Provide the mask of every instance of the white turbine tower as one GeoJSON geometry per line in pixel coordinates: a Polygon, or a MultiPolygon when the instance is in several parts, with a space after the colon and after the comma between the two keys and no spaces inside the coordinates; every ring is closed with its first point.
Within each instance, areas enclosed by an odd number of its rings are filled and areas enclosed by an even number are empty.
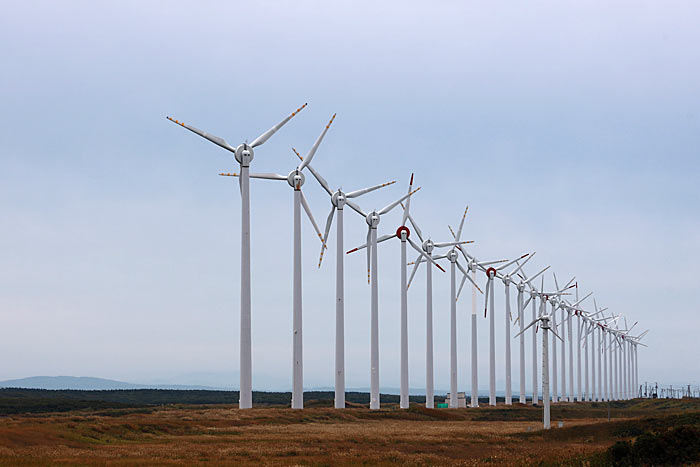
{"type": "MultiPolygon", "coordinates": [[[[409,408],[410,403],[409,398],[408,367],[408,340],[407,291],[408,285],[407,280],[406,243],[410,244],[421,255],[423,250],[410,238],[410,230],[406,227],[406,223],[409,213],[411,196],[409,196],[404,207],[402,223],[397,229],[395,234],[385,235],[377,239],[377,244],[393,238],[398,238],[401,242],[401,263],[400,267],[401,281],[401,307],[400,330],[401,335],[400,348],[401,360],[400,383],[400,408],[409,408]]],[[[413,173],[409,183],[408,194],[412,193],[413,179],[413,173]]],[[[366,248],[368,244],[364,244],[353,251],[366,248]]],[[[434,260],[426,257],[435,265],[434,260]]]]}
{"type": "MultiPolygon", "coordinates": [[[[396,201],[379,210],[375,210],[367,214],[359,210],[358,213],[364,216],[368,227],[367,242],[366,240],[367,252],[368,280],[371,284],[371,300],[370,325],[371,329],[370,350],[370,409],[375,410],[380,409],[379,384],[379,341],[378,308],[378,269],[377,246],[377,228],[380,222],[380,217],[389,212],[399,205],[403,200],[408,198],[420,189],[420,187],[396,201]]],[[[363,247],[359,247],[346,252],[351,253],[358,250],[363,247]]]]}
{"type": "MultiPolygon", "coordinates": [[[[395,181],[385,183],[371,187],[345,193],[340,188],[333,192],[327,181],[308,163],[307,167],[324,190],[328,193],[332,207],[326,223],[318,266],[320,269],[335,212],[337,211],[336,232],[336,303],[335,340],[335,397],[334,404],[335,408],[345,408],[345,369],[344,322],[344,227],[343,218],[344,208],[346,204],[360,214],[362,209],[349,199],[356,198],[373,191],[393,184],[395,181]]],[[[293,150],[303,162],[303,157],[294,149],[293,150]]]]}
{"type": "MultiPolygon", "coordinates": [[[[434,368],[433,345],[433,331],[432,268],[433,263],[444,272],[443,268],[431,260],[431,264],[427,264],[426,275],[426,408],[434,408],[434,368]]],[[[421,263],[426,262],[428,257],[433,260],[447,257],[447,255],[433,257],[432,253],[435,248],[453,247],[473,242],[469,241],[441,242],[435,243],[429,238],[425,240],[421,230],[409,212],[407,216],[416,233],[421,241],[420,247],[422,250],[414,262],[414,266],[408,281],[407,287],[410,287],[413,279],[421,263]]],[[[456,401],[457,397],[456,392],[451,393],[451,399],[456,401]]],[[[455,351],[456,349],[456,327],[455,329],[455,351]]],[[[453,368],[455,376],[456,378],[456,368],[453,368]]]]}
{"type": "Polygon", "coordinates": [[[262,145],[276,132],[307,105],[306,103],[280,122],[259,136],[249,144],[245,142],[235,147],[228,144],[224,139],[207,133],[194,127],[166,116],[166,118],[223,148],[233,153],[236,160],[240,165],[241,176],[240,181],[241,203],[241,250],[240,335],[240,369],[239,408],[243,409],[252,408],[252,360],[251,337],[251,285],[250,262],[250,207],[249,184],[249,168],[254,156],[253,148],[262,145]]]}
{"type": "MultiPolygon", "coordinates": [[[[540,307],[540,314],[531,323],[515,336],[516,337],[529,328],[538,323],[543,330],[542,359],[542,385],[544,412],[543,419],[544,429],[550,429],[551,425],[550,420],[549,368],[548,332],[551,331],[554,336],[561,339],[551,326],[551,315],[545,314],[546,310],[546,300],[542,300],[540,307]]],[[[535,332],[537,331],[535,327],[535,332]]]]}
{"type": "MultiPolygon", "coordinates": [[[[296,409],[303,409],[303,325],[302,292],[301,243],[301,211],[302,205],[323,246],[323,238],[313,217],[307,201],[301,189],[305,181],[304,170],[312,160],[335,117],[335,113],[317,139],[302,162],[286,176],[278,173],[251,173],[248,177],[269,180],[286,181],[293,190],[293,327],[292,332],[293,348],[292,357],[293,367],[291,408],[296,409]]],[[[237,173],[222,173],[223,176],[242,177],[237,173]]]]}

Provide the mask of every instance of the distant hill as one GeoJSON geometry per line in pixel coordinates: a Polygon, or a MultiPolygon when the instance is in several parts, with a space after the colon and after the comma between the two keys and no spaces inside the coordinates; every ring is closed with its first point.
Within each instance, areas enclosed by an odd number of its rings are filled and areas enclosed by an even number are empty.
{"type": "Polygon", "coordinates": [[[36,376],[24,378],[4,381],[0,381],[0,388],[48,389],[49,390],[122,390],[145,389],[192,390],[220,390],[225,389],[216,387],[192,385],[151,385],[137,384],[107,379],[91,377],[55,376],[36,376]]]}

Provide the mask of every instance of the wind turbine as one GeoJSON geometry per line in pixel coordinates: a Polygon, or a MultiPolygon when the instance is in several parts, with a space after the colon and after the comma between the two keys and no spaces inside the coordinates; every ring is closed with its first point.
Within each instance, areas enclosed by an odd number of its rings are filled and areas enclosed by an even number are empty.
{"type": "Polygon", "coordinates": [[[489,405],[496,406],[495,381],[495,320],[494,297],[494,289],[493,280],[497,277],[501,279],[505,285],[506,295],[506,379],[507,383],[506,388],[506,403],[510,405],[510,362],[510,329],[509,325],[510,309],[510,296],[509,292],[510,276],[520,270],[522,266],[519,265],[514,271],[504,276],[500,271],[521,260],[529,256],[529,253],[497,267],[490,266],[486,271],[487,280],[485,296],[484,317],[487,315],[487,306],[490,305],[491,312],[489,318],[489,355],[490,359],[489,374],[489,405]]]}
{"type": "MultiPolygon", "coordinates": [[[[506,384],[505,405],[512,405],[511,357],[511,351],[510,324],[512,320],[510,304],[510,294],[509,287],[511,282],[515,284],[512,276],[518,273],[527,262],[535,253],[524,255],[525,261],[521,264],[516,261],[518,267],[514,270],[502,276],[502,280],[505,287],[505,360],[506,384]]],[[[517,301],[518,313],[519,318],[522,310],[522,293],[518,288],[518,297],[517,301]]],[[[522,353],[524,346],[523,336],[522,335],[520,341],[521,347],[522,365],[524,368],[524,356],[522,353]]],[[[524,375],[521,375],[522,390],[524,394],[524,375]]],[[[521,393],[521,400],[525,395],[521,393]]]]}
{"type": "MultiPolygon", "coordinates": [[[[590,293],[581,299],[576,301],[573,305],[569,305],[564,299],[559,306],[562,310],[562,327],[564,330],[563,334],[566,336],[566,330],[568,327],[569,353],[569,357],[568,361],[569,367],[569,378],[568,393],[567,391],[566,368],[567,364],[566,359],[566,351],[565,342],[562,340],[561,351],[561,364],[562,370],[561,374],[562,390],[562,399],[569,402],[573,402],[573,331],[571,318],[574,314],[573,311],[584,301],[593,294],[590,293]],[[567,328],[563,327],[567,324],[567,328]]],[[[572,287],[567,287],[575,280],[575,276],[567,284],[566,288],[578,287],[575,283],[572,287]]],[[[555,286],[559,289],[556,276],[554,276],[555,286]]]]}
{"type": "MultiPolygon", "coordinates": [[[[524,334],[521,331],[519,340],[519,346],[520,352],[519,357],[519,402],[522,404],[526,404],[525,373],[525,353],[524,334]]],[[[520,322],[520,331],[524,330],[524,318],[523,314],[524,310],[524,302],[523,295],[526,283],[520,275],[519,280],[515,285],[518,292],[517,297],[517,313],[516,324],[520,322]]],[[[537,253],[534,252],[520,265],[523,266],[537,253]]]]}
{"type": "MultiPolygon", "coordinates": [[[[345,385],[344,306],[344,238],[343,218],[344,208],[346,204],[360,214],[362,210],[351,200],[378,189],[394,184],[395,180],[374,186],[346,193],[339,188],[333,192],[323,176],[309,164],[306,165],[308,169],[324,190],[328,193],[332,207],[326,223],[318,266],[320,268],[321,266],[335,212],[337,211],[336,232],[336,305],[335,340],[335,397],[334,404],[335,408],[345,408],[345,385]]],[[[303,161],[303,157],[293,148],[297,156],[303,161]]]]}
{"type": "MultiPolygon", "coordinates": [[[[312,160],[336,115],[334,114],[317,139],[302,162],[286,176],[278,173],[250,173],[248,177],[269,180],[286,181],[293,190],[293,327],[292,331],[293,343],[293,356],[292,399],[291,408],[296,409],[303,409],[303,349],[302,294],[301,243],[301,210],[302,206],[317,234],[323,246],[323,238],[316,223],[306,199],[301,189],[305,181],[304,170],[312,160]]],[[[240,173],[222,173],[222,176],[242,177],[240,173]]]]}
{"type": "MultiPolygon", "coordinates": [[[[395,234],[385,235],[377,239],[377,244],[393,238],[398,238],[401,242],[401,290],[400,294],[401,298],[401,309],[400,330],[401,334],[400,351],[401,355],[400,396],[400,408],[409,408],[408,361],[408,340],[407,317],[407,273],[406,269],[407,265],[406,260],[406,243],[408,243],[417,251],[422,255],[422,250],[414,241],[409,238],[410,234],[410,230],[406,227],[406,223],[409,213],[411,196],[409,196],[404,207],[402,223],[397,229],[395,234]]],[[[413,173],[409,183],[408,193],[412,194],[413,178],[413,173]]],[[[364,244],[353,251],[366,248],[368,244],[364,244]]],[[[427,258],[432,262],[437,265],[432,258],[427,258]]]]}
{"type": "MultiPolygon", "coordinates": [[[[551,266],[548,266],[530,278],[523,277],[524,281],[530,288],[530,295],[523,307],[524,309],[532,300],[532,308],[533,320],[536,319],[536,313],[535,309],[536,305],[536,298],[540,297],[540,304],[546,308],[546,302],[553,297],[564,295],[567,295],[566,291],[569,287],[553,292],[542,292],[544,289],[544,276],[542,276],[540,290],[538,291],[536,287],[532,285],[532,281],[538,276],[546,271],[551,266]]],[[[533,378],[533,395],[532,404],[536,405],[538,400],[537,395],[537,379],[536,338],[536,333],[534,330],[532,335],[533,359],[533,366],[532,370],[533,378]]]]}
{"type": "Polygon", "coordinates": [[[545,314],[546,310],[546,300],[542,300],[540,306],[540,315],[535,319],[522,331],[518,333],[515,337],[517,337],[527,329],[538,323],[543,330],[542,359],[542,385],[544,410],[543,421],[544,429],[550,429],[550,405],[549,382],[549,363],[548,332],[551,331],[554,336],[562,340],[551,326],[551,314],[545,314]]]}
{"type": "Polygon", "coordinates": [[[241,301],[240,328],[240,371],[239,408],[243,409],[252,408],[252,373],[251,340],[251,285],[250,262],[250,207],[249,184],[249,168],[254,156],[253,148],[262,145],[275,133],[307,105],[306,103],[280,122],[259,136],[249,144],[245,142],[235,147],[228,144],[224,139],[207,133],[170,117],[165,118],[233,153],[236,160],[240,165],[241,176],[240,181],[241,203],[241,288],[240,297],[241,301]]]}
{"type": "MultiPolygon", "coordinates": [[[[426,277],[426,408],[434,408],[434,379],[433,338],[433,325],[432,274],[432,265],[434,264],[444,272],[443,268],[431,260],[431,264],[427,264],[426,277]]],[[[413,279],[421,263],[427,261],[427,259],[437,259],[446,258],[447,254],[436,257],[432,255],[434,248],[456,247],[463,244],[472,243],[472,241],[434,242],[429,238],[425,240],[420,228],[409,212],[407,216],[416,233],[421,241],[419,254],[415,261],[407,286],[410,287],[413,279]]],[[[451,378],[456,384],[456,368],[451,368],[451,378]]],[[[456,391],[451,393],[451,399],[456,402],[457,396],[456,391]]],[[[455,334],[454,349],[456,354],[456,327],[452,328],[455,334]]],[[[456,307],[453,306],[454,311],[456,321],[456,307]]],[[[456,355],[455,356],[455,366],[456,364],[456,355]]]]}
{"type": "MultiPolygon", "coordinates": [[[[363,215],[368,226],[368,231],[366,244],[367,250],[368,279],[371,284],[371,328],[370,351],[371,356],[370,369],[370,409],[375,410],[380,409],[379,384],[379,346],[378,323],[378,287],[377,228],[380,222],[381,216],[391,211],[403,201],[419,190],[420,187],[379,210],[374,210],[367,214],[360,210],[357,210],[358,214],[363,215]]],[[[359,247],[346,252],[348,254],[358,250],[363,247],[359,247]]]]}
{"type": "Polygon", "coordinates": [[[471,278],[468,273],[463,277],[457,294],[458,299],[466,280],[469,279],[473,284],[472,307],[471,334],[471,407],[478,407],[478,384],[477,351],[477,324],[476,301],[476,290],[482,291],[476,284],[475,275],[477,269],[486,272],[488,266],[505,262],[508,260],[485,261],[479,262],[476,258],[469,254],[459,246],[456,247],[462,254],[467,262],[467,271],[472,273],[471,278]]]}

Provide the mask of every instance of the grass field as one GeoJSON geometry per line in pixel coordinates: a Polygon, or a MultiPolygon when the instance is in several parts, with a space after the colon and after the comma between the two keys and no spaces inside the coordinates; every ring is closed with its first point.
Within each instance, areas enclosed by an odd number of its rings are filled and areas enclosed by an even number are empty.
{"type": "Polygon", "coordinates": [[[63,412],[2,415],[0,426],[0,465],[171,465],[204,463],[238,465],[382,465],[605,465],[609,463],[608,450],[617,441],[634,439],[647,432],[660,433],[678,426],[700,427],[700,400],[640,400],[612,403],[609,423],[606,404],[555,404],[552,410],[553,427],[561,420],[565,426],[545,432],[541,430],[541,408],[517,405],[463,409],[425,409],[416,403],[407,411],[387,404],[381,411],[370,411],[362,405],[338,411],[330,407],[330,401],[310,401],[302,412],[271,406],[242,411],[228,405],[163,405],[157,406],[79,409],[63,412]]]}

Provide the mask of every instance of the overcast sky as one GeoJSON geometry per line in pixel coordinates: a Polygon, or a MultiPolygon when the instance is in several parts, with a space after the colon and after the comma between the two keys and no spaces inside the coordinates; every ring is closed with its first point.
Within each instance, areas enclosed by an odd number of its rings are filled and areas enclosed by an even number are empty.
{"type": "MultiPolygon", "coordinates": [[[[636,2],[229,2],[5,2],[0,17],[0,219],[0,380],[36,375],[96,376],[138,382],[165,381],[238,386],[239,348],[240,198],[236,181],[216,174],[238,169],[231,154],[165,120],[167,114],[237,143],[251,140],[305,102],[310,105],[256,152],[253,171],[288,173],[297,165],[290,146],[306,152],[333,113],[338,115],[313,163],[333,186],[351,190],[389,180],[399,183],[358,200],[364,209],[380,208],[403,194],[412,171],[421,189],[410,206],[424,233],[441,242],[451,239],[446,224],[457,224],[466,204],[471,206],[464,234],[477,258],[507,258],[537,250],[529,271],[551,264],[559,279],[577,275],[582,294],[593,290],[598,303],[650,332],[639,354],[640,381],[698,384],[700,217],[700,33],[696,1],[636,2]]],[[[252,179],[253,383],[256,390],[291,388],[292,248],[292,190],[284,183],[252,179]]],[[[318,270],[319,241],[303,221],[305,387],[333,386],[334,338],[334,248],[318,270]]],[[[369,386],[369,297],[364,254],[346,256],[346,360],[348,387],[369,386]]],[[[399,242],[389,241],[379,251],[381,386],[399,386],[399,242]]],[[[425,387],[425,277],[422,269],[409,292],[410,387],[425,387]]],[[[449,276],[434,274],[436,388],[449,387],[449,276]]],[[[470,300],[458,302],[459,387],[468,390],[470,300]]],[[[330,206],[327,196],[310,176],[304,189],[318,223],[324,223],[330,206]]],[[[364,242],[366,223],[347,209],[345,239],[348,249],[364,242]]],[[[503,287],[496,290],[499,387],[503,379],[503,287]]],[[[487,320],[479,317],[480,387],[487,388],[487,320]]],[[[379,235],[395,231],[400,212],[382,218],[379,235]]]]}

